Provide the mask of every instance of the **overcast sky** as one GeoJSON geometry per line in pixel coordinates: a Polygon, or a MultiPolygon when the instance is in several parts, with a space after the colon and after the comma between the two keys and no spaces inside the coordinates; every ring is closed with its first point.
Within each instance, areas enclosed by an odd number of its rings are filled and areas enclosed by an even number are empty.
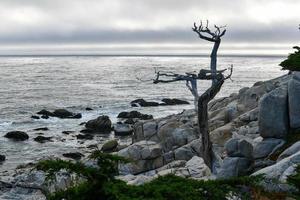
{"type": "Polygon", "coordinates": [[[300,0],[0,0],[0,54],[11,51],[15,51],[20,48],[25,49],[39,48],[44,49],[60,49],[64,50],[68,47],[82,49],[82,47],[92,50],[102,51],[103,48],[110,50],[118,49],[122,51],[132,48],[150,48],[160,46],[167,51],[173,44],[179,49],[183,46],[191,51],[199,45],[204,47],[208,45],[206,41],[202,41],[191,31],[192,23],[196,21],[209,19],[212,24],[227,25],[228,30],[223,40],[224,47],[232,49],[242,46],[250,49],[254,47],[262,49],[266,46],[279,50],[286,49],[293,44],[299,44],[300,38],[300,33],[298,29],[300,18],[299,10],[300,6],[300,0]]]}

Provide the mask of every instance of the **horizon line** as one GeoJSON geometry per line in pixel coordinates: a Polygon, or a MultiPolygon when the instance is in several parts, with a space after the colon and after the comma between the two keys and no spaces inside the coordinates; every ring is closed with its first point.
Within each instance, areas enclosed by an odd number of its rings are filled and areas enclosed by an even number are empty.
{"type": "MultiPolygon", "coordinates": [[[[209,54],[0,54],[0,57],[94,57],[143,57],[206,57],[211,55],[209,54]]],[[[283,54],[220,54],[217,56],[222,57],[286,57],[289,55],[283,54]]]]}

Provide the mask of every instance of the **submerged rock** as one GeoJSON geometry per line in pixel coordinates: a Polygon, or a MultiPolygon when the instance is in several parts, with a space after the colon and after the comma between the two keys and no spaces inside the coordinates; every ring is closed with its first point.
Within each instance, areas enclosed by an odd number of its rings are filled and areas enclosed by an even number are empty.
{"type": "Polygon", "coordinates": [[[139,106],[144,107],[159,106],[159,103],[155,102],[149,102],[143,99],[137,99],[135,100],[130,103],[132,107],[137,107],[139,106]]]}
{"type": "Polygon", "coordinates": [[[91,140],[95,137],[93,135],[89,134],[80,134],[76,135],[76,138],[79,139],[91,140]]]}
{"type": "Polygon", "coordinates": [[[75,160],[80,160],[84,155],[78,152],[73,152],[71,153],[64,153],[63,156],[69,158],[71,158],[75,160]]]}
{"type": "Polygon", "coordinates": [[[118,118],[122,118],[126,119],[135,118],[143,120],[146,120],[153,119],[153,116],[152,115],[144,114],[141,113],[137,111],[131,111],[129,112],[124,112],[118,113],[120,114],[116,117],[118,118]]]}
{"type": "Polygon", "coordinates": [[[40,111],[35,114],[46,116],[53,116],[55,115],[51,112],[47,110],[44,109],[40,111]]]}
{"type": "Polygon", "coordinates": [[[159,105],[178,105],[189,104],[189,102],[187,101],[182,100],[174,98],[175,99],[165,98],[160,101],[164,102],[165,103],[159,105]]]}
{"type": "Polygon", "coordinates": [[[1,155],[0,153],[0,162],[1,162],[5,161],[6,157],[5,155],[1,155]]]}
{"type": "Polygon", "coordinates": [[[44,109],[38,112],[36,113],[43,116],[42,117],[42,118],[47,119],[50,117],[54,117],[63,118],[61,119],[69,118],[78,119],[82,117],[83,116],[79,113],[73,113],[65,109],[57,109],[53,112],[51,112],[47,110],[44,109]]]}
{"type": "Polygon", "coordinates": [[[4,137],[15,140],[16,141],[23,141],[29,139],[29,137],[27,133],[20,131],[13,131],[6,133],[4,137]]]}
{"type": "Polygon", "coordinates": [[[33,130],[35,131],[48,131],[50,129],[46,127],[41,127],[43,128],[37,128],[33,130]]]}
{"type": "Polygon", "coordinates": [[[43,143],[47,142],[52,141],[52,139],[51,141],[52,137],[38,136],[35,138],[34,137],[34,141],[41,143],[43,143]]]}
{"type": "Polygon", "coordinates": [[[63,134],[68,135],[74,133],[74,131],[62,131],[63,134]]]}
{"type": "Polygon", "coordinates": [[[31,118],[34,119],[40,119],[40,117],[35,115],[32,115],[31,118]]]}

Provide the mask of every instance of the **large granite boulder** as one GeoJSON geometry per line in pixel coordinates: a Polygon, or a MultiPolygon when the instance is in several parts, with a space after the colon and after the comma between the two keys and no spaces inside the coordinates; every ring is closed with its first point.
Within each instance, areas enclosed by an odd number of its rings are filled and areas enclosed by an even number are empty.
{"type": "Polygon", "coordinates": [[[132,134],[133,130],[131,126],[132,125],[126,124],[114,124],[113,128],[114,130],[115,135],[120,136],[127,136],[132,134]]]}
{"type": "Polygon", "coordinates": [[[284,145],[285,141],[282,139],[271,138],[268,138],[264,139],[260,142],[254,146],[254,148],[253,155],[255,159],[265,158],[272,154],[276,152],[276,150],[277,150],[284,145]]]}
{"type": "Polygon", "coordinates": [[[288,87],[288,91],[289,111],[290,127],[293,128],[300,128],[300,72],[292,72],[294,73],[292,78],[289,82],[288,87]]]}
{"type": "Polygon", "coordinates": [[[226,178],[240,176],[247,175],[252,170],[252,166],[253,162],[249,159],[242,157],[226,157],[224,160],[220,170],[217,175],[218,178],[226,178]]]}
{"type": "Polygon", "coordinates": [[[12,131],[7,133],[3,136],[5,137],[16,141],[23,141],[29,139],[29,138],[28,134],[22,131],[12,131]]]}
{"type": "Polygon", "coordinates": [[[289,168],[300,164],[300,151],[298,151],[298,152],[277,162],[277,163],[268,167],[267,167],[255,172],[253,175],[258,175],[263,174],[266,178],[271,179],[280,180],[284,178],[282,177],[283,175],[284,177],[288,170],[290,174],[290,172],[291,168],[289,168]]]}
{"type": "Polygon", "coordinates": [[[261,83],[263,84],[255,85],[250,88],[245,88],[240,90],[238,95],[239,99],[238,100],[238,104],[241,105],[240,108],[240,110],[248,111],[253,109],[258,106],[259,99],[265,94],[269,92],[275,88],[275,86],[272,82],[268,81],[266,82],[261,83]]]}
{"type": "Polygon", "coordinates": [[[251,159],[253,156],[253,147],[251,143],[245,139],[238,139],[234,138],[229,140],[225,143],[225,148],[228,156],[231,157],[245,157],[251,159]]]}
{"type": "Polygon", "coordinates": [[[259,129],[260,135],[264,138],[284,138],[288,132],[289,123],[288,116],[288,104],[287,87],[284,85],[275,89],[269,93],[264,96],[261,100],[260,104],[259,121],[259,129]]]}
{"type": "Polygon", "coordinates": [[[130,159],[132,162],[124,164],[120,164],[119,166],[119,170],[121,174],[136,174],[154,169],[158,168],[162,166],[163,166],[162,149],[160,145],[155,142],[151,141],[142,141],[135,143],[119,151],[117,155],[130,159]]]}
{"type": "Polygon", "coordinates": [[[300,152],[300,141],[299,141],[295,143],[291,146],[282,152],[279,156],[277,160],[277,162],[296,153],[299,152],[300,152]]]}
{"type": "Polygon", "coordinates": [[[103,133],[110,132],[112,128],[112,123],[108,116],[104,116],[106,115],[102,116],[99,116],[98,118],[91,120],[88,121],[85,125],[86,129],[92,132],[98,132],[103,133]]]}

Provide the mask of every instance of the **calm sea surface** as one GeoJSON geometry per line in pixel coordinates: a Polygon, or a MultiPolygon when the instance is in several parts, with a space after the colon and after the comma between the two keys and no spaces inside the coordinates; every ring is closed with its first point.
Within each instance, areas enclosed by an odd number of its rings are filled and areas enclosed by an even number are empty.
{"type": "MultiPolygon", "coordinates": [[[[201,68],[208,68],[209,58],[203,57],[139,57],[67,56],[49,57],[0,57],[0,153],[6,156],[7,160],[0,165],[0,176],[8,175],[18,165],[33,162],[44,157],[60,156],[62,153],[75,151],[88,152],[87,146],[97,143],[101,143],[115,135],[98,135],[93,141],[78,141],[75,136],[83,128],[80,123],[104,114],[109,116],[115,123],[117,114],[122,111],[136,110],[159,117],[179,112],[185,109],[192,108],[192,104],[187,106],[169,106],[146,108],[131,108],[129,102],[137,98],[158,101],[163,98],[167,97],[184,99],[192,102],[192,96],[182,82],[167,84],[153,84],[151,80],[155,77],[155,69],[165,71],[172,71],[180,73],[197,71],[201,68]],[[35,113],[42,109],[52,110],[58,108],[64,108],[84,114],[82,119],[59,119],[55,118],[36,120],[29,118],[35,113]],[[26,131],[31,136],[29,140],[22,142],[14,142],[2,137],[6,133],[13,130],[26,131]],[[32,129],[47,126],[50,130],[44,132],[44,136],[52,136],[54,141],[40,144],[32,140],[38,133],[32,129]],[[65,136],[60,132],[68,130],[76,133],[65,136]],[[85,107],[91,107],[94,111],[85,111],[85,107]]],[[[254,82],[267,80],[285,74],[277,64],[285,58],[275,57],[221,57],[218,61],[220,70],[234,64],[233,81],[227,80],[218,96],[226,96],[234,92],[238,92],[239,88],[252,86],[254,82]]],[[[211,83],[202,80],[199,87],[200,93],[211,83]]],[[[123,143],[125,139],[120,138],[123,143]]]]}

